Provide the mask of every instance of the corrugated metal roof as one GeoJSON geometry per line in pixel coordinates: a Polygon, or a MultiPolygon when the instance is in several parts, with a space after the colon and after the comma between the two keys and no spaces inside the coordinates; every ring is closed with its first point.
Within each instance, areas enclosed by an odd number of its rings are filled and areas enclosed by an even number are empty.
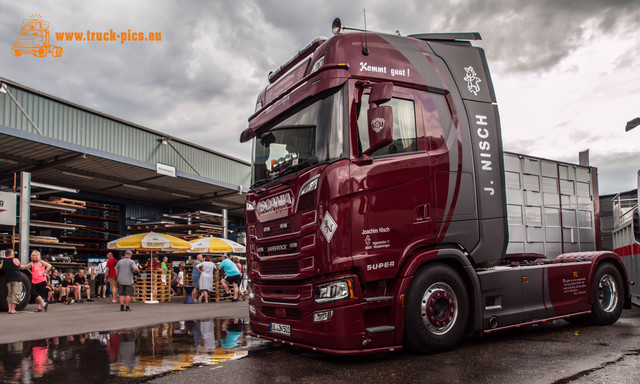
{"type": "Polygon", "coordinates": [[[238,186],[179,171],[176,178],[158,174],[155,165],[104,152],[0,125],[0,183],[8,185],[13,173],[24,171],[31,172],[33,181],[76,189],[94,193],[111,195],[168,206],[174,205],[188,208],[199,209],[213,205],[228,209],[239,215],[243,215],[244,197],[238,186]]]}
{"type": "MultiPolygon", "coordinates": [[[[250,165],[246,162],[153,130],[70,102],[44,93],[3,78],[0,79],[27,113],[44,136],[72,144],[105,152],[155,165],[156,162],[175,166],[177,170],[190,174],[197,175],[223,183],[246,188],[250,182],[250,165]],[[163,137],[168,139],[169,145],[161,143],[163,137]]],[[[5,93],[0,93],[0,125],[38,134],[10,97],[5,93]]]]}

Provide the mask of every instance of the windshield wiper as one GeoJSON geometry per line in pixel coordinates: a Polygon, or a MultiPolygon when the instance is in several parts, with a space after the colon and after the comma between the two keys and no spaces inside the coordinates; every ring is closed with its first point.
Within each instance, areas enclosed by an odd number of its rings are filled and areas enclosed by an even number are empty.
{"type": "Polygon", "coordinates": [[[292,165],[284,169],[279,173],[277,177],[279,177],[293,173],[303,169],[305,169],[315,165],[320,161],[315,157],[311,157],[307,158],[299,158],[297,165],[292,165]]]}
{"type": "Polygon", "coordinates": [[[319,160],[315,157],[307,157],[299,158],[296,165],[289,166],[277,172],[272,173],[269,177],[260,180],[255,182],[252,187],[254,189],[266,184],[269,184],[287,175],[297,172],[301,170],[306,169],[318,164],[319,160]]]}

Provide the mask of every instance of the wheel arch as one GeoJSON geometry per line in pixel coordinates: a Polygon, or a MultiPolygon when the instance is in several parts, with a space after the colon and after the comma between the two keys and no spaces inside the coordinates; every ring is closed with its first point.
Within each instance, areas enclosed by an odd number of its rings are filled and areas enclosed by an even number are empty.
{"type": "MultiPolygon", "coordinates": [[[[627,309],[631,309],[631,293],[629,283],[629,277],[621,257],[615,253],[610,251],[598,251],[594,252],[578,252],[559,255],[553,262],[572,262],[584,260],[585,261],[590,261],[592,265],[590,272],[590,276],[593,277],[599,265],[606,263],[612,264],[619,272],[622,278],[623,282],[624,297],[623,308],[627,309]]],[[[592,289],[589,287],[589,304],[593,304],[592,289]]]]}
{"type": "MultiPolygon", "coordinates": [[[[414,276],[422,269],[435,264],[445,264],[451,267],[458,273],[465,285],[469,297],[470,313],[470,319],[466,331],[481,332],[483,324],[481,290],[480,282],[473,266],[469,260],[466,253],[456,246],[451,246],[428,249],[416,253],[405,261],[400,269],[399,275],[404,281],[401,287],[400,295],[406,297],[414,276]]],[[[404,324],[404,304],[398,310],[399,319],[404,324]]]]}

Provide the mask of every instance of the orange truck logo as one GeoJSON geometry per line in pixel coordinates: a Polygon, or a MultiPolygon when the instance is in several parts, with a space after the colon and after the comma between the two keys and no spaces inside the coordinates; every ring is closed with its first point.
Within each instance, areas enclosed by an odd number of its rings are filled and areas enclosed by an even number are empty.
{"type": "Polygon", "coordinates": [[[24,54],[31,54],[37,57],[45,57],[49,52],[54,57],[61,57],[63,52],[62,48],[50,44],[49,22],[44,20],[40,14],[32,15],[28,18],[23,20],[19,34],[13,43],[11,51],[14,56],[18,57],[24,54]]]}

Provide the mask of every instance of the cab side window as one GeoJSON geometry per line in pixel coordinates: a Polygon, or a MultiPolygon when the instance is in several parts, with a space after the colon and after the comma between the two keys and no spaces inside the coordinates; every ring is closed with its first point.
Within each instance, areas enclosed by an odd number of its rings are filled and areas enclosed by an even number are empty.
{"type": "MultiPolygon", "coordinates": [[[[371,154],[371,157],[380,157],[417,151],[417,142],[415,109],[413,100],[395,98],[384,104],[392,107],[393,111],[393,142],[387,146],[371,154]]],[[[358,122],[359,149],[361,153],[370,147],[368,136],[367,117],[368,101],[369,95],[363,95],[359,111],[358,122]]]]}

